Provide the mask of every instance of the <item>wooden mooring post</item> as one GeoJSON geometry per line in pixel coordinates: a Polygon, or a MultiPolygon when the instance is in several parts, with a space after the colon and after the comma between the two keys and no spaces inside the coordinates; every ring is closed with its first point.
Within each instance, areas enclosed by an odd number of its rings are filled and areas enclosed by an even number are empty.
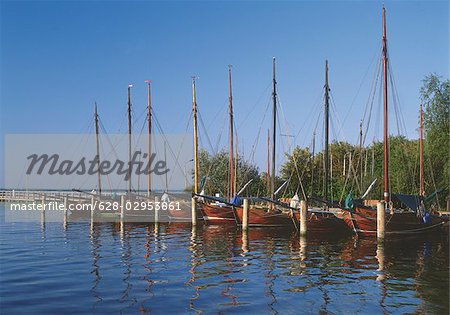
{"type": "Polygon", "coordinates": [[[67,224],[68,212],[68,199],[66,195],[63,199],[64,205],[64,222],[63,220],[64,226],[67,224]]]}
{"type": "Polygon", "coordinates": [[[123,222],[124,218],[124,213],[126,205],[125,198],[124,194],[123,196],[122,194],[120,197],[121,202],[120,207],[120,221],[123,222]]]}
{"type": "Polygon", "coordinates": [[[42,205],[41,216],[41,222],[44,223],[45,223],[45,208],[46,198],[45,193],[42,197],[42,202],[41,200],[42,205]]]}
{"type": "Polygon", "coordinates": [[[159,211],[161,204],[159,203],[159,199],[156,195],[154,201],[155,202],[154,205],[154,221],[156,225],[159,221],[159,211]]]}
{"type": "Polygon", "coordinates": [[[385,201],[381,201],[377,203],[377,238],[378,242],[383,242],[385,235],[385,201]]]}
{"type": "Polygon", "coordinates": [[[307,204],[305,200],[301,200],[300,203],[300,234],[301,236],[305,236],[307,232],[307,204]]]}
{"type": "Polygon", "coordinates": [[[191,213],[192,225],[195,226],[197,225],[197,219],[196,206],[196,202],[195,197],[192,197],[191,202],[191,213]]]}
{"type": "Polygon", "coordinates": [[[246,197],[243,201],[243,212],[242,229],[245,231],[249,230],[248,229],[248,225],[249,207],[249,203],[247,198],[246,197]]]}
{"type": "Polygon", "coordinates": [[[95,201],[95,197],[93,196],[91,196],[91,211],[90,215],[91,223],[95,222],[94,221],[95,201]]]}

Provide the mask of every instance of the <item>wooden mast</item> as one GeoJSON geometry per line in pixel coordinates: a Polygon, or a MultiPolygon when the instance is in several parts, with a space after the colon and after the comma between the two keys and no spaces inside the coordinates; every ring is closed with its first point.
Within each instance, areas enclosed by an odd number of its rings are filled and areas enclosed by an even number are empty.
{"type": "Polygon", "coordinates": [[[313,195],[314,187],[314,170],[315,148],[315,139],[316,133],[315,131],[313,132],[312,147],[311,165],[311,191],[310,195],[312,196],[313,195]]]}
{"type": "Polygon", "coordinates": [[[238,155],[238,138],[236,134],[235,143],[235,150],[234,155],[235,153],[234,159],[235,157],[234,164],[234,182],[233,184],[234,190],[233,190],[235,194],[237,191],[237,181],[238,163],[239,158],[238,155]]]}
{"type": "Polygon", "coordinates": [[[325,123],[325,154],[324,159],[325,163],[324,164],[324,200],[328,200],[328,193],[329,171],[329,96],[328,73],[328,60],[326,60],[325,63],[325,111],[324,115],[325,123]]]}
{"type": "Polygon", "coordinates": [[[267,132],[267,191],[269,194],[270,190],[271,184],[270,164],[270,129],[268,129],[267,132]]]}
{"type": "Polygon", "coordinates": [[[99,138],[99,129],[98,118],[97,105],[95,102],[94,109],[94,119],[95,123],[96,143],[97,163],[98,187],[98,193],[100,196],[102,191],[101,188],[101,183],[100,164],[100,157],[99,138]]]}
{"type": "Polygon", "coordinates": [[[229,97],[229,194],[228,199],[231,201],[234,195],[234,160],[233,151],[234,147],[233,142],[233,116],[232,93],[232,75],[231,70],[232,66],[230,65],[229,64],[228,69],[229,97]]]}
{"type": "Polygon", "coordinates": [[[383,196],[385,202],[389,202],[390,198],[389,193],[389,171],[388,167],[389,159],[388,134],[388,102],[387,79],[387,68],[388,64],[387,49],[386,24],[385,8],[383,6],[382,13],[383,33],[382,37],[383,65],[383,90],[384,124],[384,192],[383,196]]]}
{"type": "MultiPolygon", "coordinates": [[[[364,177],[363,170],[363,131],[362,126],[363,124],[361,119],[360,126],[360,141],[359,145],[360,149],[360,174],[361,190],[363,190],[363,181],[364,177]]],[[[363,192],[364,191],[360,192],[363,193],[363,192]]]]}
{"type": "MultiPolygon", "coordinates": [[[[151,160],[151,133],[152,123],[151,102],[151,91],[150,80],[146,80],[145,82],[146,82],[148,86],[147,95],[147,118],[148,130],[147,147],[148,159],[151,160]]],[[[150,197],[151,191],[151,173],[149,172],[147,176],[147,196],[150,197]]]]}
{"type": "Polygon", "coordinates": [[[420,129],[419,148],[419,153],[420,159],[419,157],[420,162],[419,164],[420,170],[419,172],[420,180],[419,195],[424,196],[425,194],[424,190],[423,173],[423,108],[421,103],[420,108],[420,129]]]}
{"type": "MultiPolygon", "coordinates": [[[[167,164],[167,148],[166,150],[167,141],[164,141],[164,159],[166,166],[167,164]]],[[[168,193],[168,172],[165,172],[165,192],[168,193]]]]}
{"type": "Polygon", "coordinates": [[[273,94],[272,92],[273,100],[273,124],[272,129],[273,127],[272,142],[272,162],[271,183],[271,199],[275,201],[275,180],[276,174],[275,170],[276,162],[276,100],[277,96],[276,91],[276,70],[275,72],[276,62],[275,57],[273,57],[273,94]]]}
{"type": "Polygon", "coordinates": [[[197,120],[197,113],[196,92],[196,78],[194,75],[192,78],[192,105],[193,119],[193,123],[194,151],[194,193],[198,195],[198,141],[197,120]]]}
{"type": "MultiPolygon", "coordinates": [[[[132,131],[131,101],[131,90],[132,86],[130,83],[128,86],[128,140],[129,144],[128,153],[129,162],[131,162],[132,148],[132,131]]],[[[132,182],[131,178],[132,170],[131,165],[128,169],[129,180],[128,185],[128,193],[131,193],[132,182]]]]}

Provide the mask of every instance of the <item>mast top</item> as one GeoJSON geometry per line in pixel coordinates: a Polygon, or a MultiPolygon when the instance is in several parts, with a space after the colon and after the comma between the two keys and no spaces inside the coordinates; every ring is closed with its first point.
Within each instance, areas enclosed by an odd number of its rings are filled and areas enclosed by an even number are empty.
{"type": "Polygon", "coordinates": [[[196,80],[198,77],[194,75],[190,78],[192,78],[192,102],[195,109],[196,107],[196,80]]]}
{"type": "MultiPolygon", "coordinates": [[[[275,87],[276,84],[276,59],[277,58],[273,57],[273,79],[274,87],[275,87]]],[[[276,89],[274,88],[273,93],[276,94],[276,89]]]]}

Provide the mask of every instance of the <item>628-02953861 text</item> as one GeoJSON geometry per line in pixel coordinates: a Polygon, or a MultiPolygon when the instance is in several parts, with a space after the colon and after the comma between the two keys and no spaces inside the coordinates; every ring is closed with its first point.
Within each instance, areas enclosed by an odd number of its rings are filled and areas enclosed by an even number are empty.
{"type": "Polygon", "coordinates": [[[155,210],[158,211],[177,210],[177,211],[181,210],[179,202],[161,202],[151,201],[147,202],[141,201],[133,201],[135,202],[129,201],[124,203],[122,206],[120,202],[114,202],[108,201],[106,202],[100,202],[95,206],[101,211],[116,211],[123,208],[124,211],[151,211],[155,210]]]}

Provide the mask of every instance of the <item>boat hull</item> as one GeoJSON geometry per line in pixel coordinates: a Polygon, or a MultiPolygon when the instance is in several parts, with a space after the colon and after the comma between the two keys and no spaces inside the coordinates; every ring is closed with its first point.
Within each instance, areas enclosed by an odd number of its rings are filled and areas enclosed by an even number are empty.
{"type": "Polygon", "coordinates": [[[208,223],[219,224],[236,224],[236,219],[233,207],[227,205],[202,203],[200,208],[204,221],[208,223]]]}
{"type": "MultiPolygon", "coordinates": [[[[168,209],[168,216],[170,221],[173,222],[191,222],[192,220],[192,208],[191,210],[192,204],[189,202],[179,202],[179,207],[178,207],[174,209],[168,209]]],[[[200,210],[199,212],[199,206],[197,203],[197,220],[203,220],[203,216],[202,215],[200,210]]]]}
{"type": "MultiPolygon", "coordinates": [[[[343,219],[337,217],[333,213],[329,213],[323,212],[317,213],[308,211],[307,219],[306,223],[307,227],[307,233],[322,234],[326,234],[337,233],[342,234],[351,233],[346,223],[343,219]]],[[[295,216],[296,220],[300,225],[300,213],[296,211],[295,216]]]]}
{"type": "MultiPolygon", "coordinates": [[[[275,212],[271,211],[269,212],[264,208],[258,208],[250,207],[248,215],[248,226],[276,227],[294,227],[294,222],[291,216],[288,214],[280,212],[275,212]]],[[[242,224],[243,216],[243,207],[236,207],[236,213],[237,219],[240,224],[242,224]]]]}
{"type": "MultiPolygon", "coordinates": [[[[431,218],[431,222],[426,223],[413,212],[403,212],[391,214],[386,212],[385,219],[385,235],[392,235],[417,234],[439,231],[441,230],[445,220],[441,218],[433,216],[431,218]]],[[[376,209],[364,206],[356,206],[354,211],[345,211],[343,218],[346,224],[359,235],[366,236],[377,236],[377,213],[376,209]]]]}

